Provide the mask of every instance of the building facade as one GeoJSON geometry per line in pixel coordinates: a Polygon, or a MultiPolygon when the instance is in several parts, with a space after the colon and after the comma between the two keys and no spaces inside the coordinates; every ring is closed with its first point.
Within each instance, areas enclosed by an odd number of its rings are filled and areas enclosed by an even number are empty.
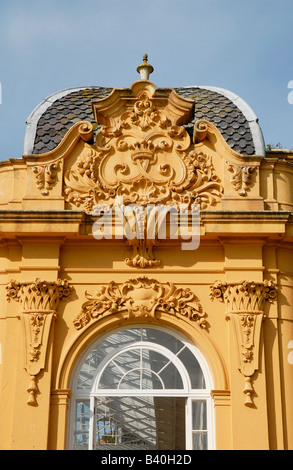
{"type": "Polygon", "coordinates": [[[86,87],[64,90],[45,99],[28,117],[23,158],[0,162],[1,205],[0,336],[1,355],[0,444],[2,449],[52,450],[79,449],[111,450],[270,449],[293,449],[293,357],[293,227],[292,223],[293,189],[292,151],[286,150],[266,150],[258,120],[251,108],[238,96],[225,90],[211,87],[158,88],[148,77],[152,69],[145,58],[138,70],[140,78],[127,89],[118,88],[86,87]]]}

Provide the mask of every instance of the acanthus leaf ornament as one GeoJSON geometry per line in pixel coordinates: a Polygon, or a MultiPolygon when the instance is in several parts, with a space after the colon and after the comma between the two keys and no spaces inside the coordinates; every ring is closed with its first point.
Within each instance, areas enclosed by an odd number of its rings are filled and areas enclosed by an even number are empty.
{"type": "Polygon", "coordinates": [[[227,282],[216,281],[211,287],[210,296],[212,300],[216,299],[226,304],[226,317],[231,321],[237,356],[237,366],[239,370],[245,378],[245,387],[243,391],[245,395],[245,405],[249,406],[253,405],[253,394],[252,377],[258,369],[260,340],[262,322],[265,317],[264,308],[264,303],[267,302],[271,303],[275,301],[277,296],[277,288],[272,281],[257,282],[245,280],[241,282],[227,282]]]}
{"type": "Polygon", "coordinates": [[[136,279],[132,279],[122,284],[112,282],[105,286],[93,294],[85,293],[87,300],[82,306],[81,311],[77,317],[73,321],[74,325],[77,329],[81,329],[93,320],[103,318],[110,315],[115,315],[124,314],[128,318],[138,318],[149,319],[154,318],[161,312],[180,317],[184,317],[192,321],[196,321],[200,328],[206,328],[207,324],[205,317],[206,315],[196,295],[188,288],[177,288],[173,283],[161,284],[158,280],[141,277],[136,279]]]}
{"type": "Polygon", "coordinates": [[[236,192],[241,196],[246,196],[247,192],[249,189],[251,183],[251,179],[252,173],[256,170],[255,166],[240,165],[232,164],[231,162],[227,162],[228,171],[229,171],[233,174],[231,180],[232,185],[236,192]]]}
{"type": "Polygon", "coordinates": [[[39,373],[45,366],[47,349],[52,322],[57,317],[57,308],[60,301],[65,299],[71,294],[71,288],[66,280],[48,281],[44,281],[37,279],[33,282],[20,282],[12,280],[6,287],[8,301],[15,300],[21,304],[20,318],[22,323],[25,349],[24,356],[24,367],[29,375],[31,380],[28,389],[29,394],[28,405],[37,405],[36,395],[38,391],[37,382],[37,377],[39,373]]]}
{"type": "Polygon", "coordinates": [[[47,196],[54,185],[56,183],[57,173],[59,169],[60,159],[58,159],[55,161],[43,164],[40,164],[33,166],[32,171],[35,175],[35,178],[37,186],[43,196],[47,196]]]}

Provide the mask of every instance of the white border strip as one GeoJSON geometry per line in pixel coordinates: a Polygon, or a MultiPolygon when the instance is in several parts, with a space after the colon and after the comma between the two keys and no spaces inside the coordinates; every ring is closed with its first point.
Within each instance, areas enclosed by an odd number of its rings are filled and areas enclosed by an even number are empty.
{"type": "Polygon", "coordinates": [[[37,125],[40,118],[51,105],[57,100],[73,92],[89,88],[92,87],[77,87],[75,88],[70,88],[56,92],[50,95],[41,102],[32,112],[29,116],[26,121],[26,130],[24,142],[24,154],[32,154],[33,150],[36,133],[37,125]]]}

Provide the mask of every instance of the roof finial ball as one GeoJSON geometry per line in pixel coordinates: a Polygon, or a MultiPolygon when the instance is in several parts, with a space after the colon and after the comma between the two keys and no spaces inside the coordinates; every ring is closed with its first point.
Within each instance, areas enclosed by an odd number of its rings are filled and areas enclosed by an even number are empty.
{"type": "Polygon", "coordinates": [[[143,63],[137,67],[137,72],[140,73],[141,79],[142,80],[149,80],[149,76],[154,70],[154,68],[149,64],[148,63],[148,56],[149,55],[145,54],[143,56],[143,63]]]}

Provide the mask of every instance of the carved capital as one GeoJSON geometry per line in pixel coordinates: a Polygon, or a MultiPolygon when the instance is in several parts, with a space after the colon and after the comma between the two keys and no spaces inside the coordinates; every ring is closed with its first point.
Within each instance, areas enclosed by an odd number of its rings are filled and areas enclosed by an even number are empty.
{"type": "Polygon", "coordinates": [[[277,289],[275,285],[272,281],[265,280],[264,282],[257,282],[245,280],[241,282],[226,282],[216,281],[211,287],[210,296],[212,300],[217,299],[226,303],[227,309],[227,314],[234,313],[254,313],[261,312],[263,313],[265,301],[272,302],[276,300],[277,294],[277,289]]]}
{"type": "Polygon", "coordinates": [[[70,295],[72,289],[66,280],[48,281],[43,281],[38,278],[33,282],[20,282],[13,280],[6,286],[7,296],[7,301],[14,300],[21,303],[21,308],[23,312],[40,311],[56,311],[60,300],[62,300],[70,295]]]}
{"type": "Polygon", "coordinates": [[[259,354],[261,330],[262,322],[265,316],[264,311],[264,306],[265,302],[275,302],[277,294],[277,289],[273,281],[265,281],[263,282],[243,281],[239,283],[232,283],[216,281],[211,287],[210,295],[212,300],[216,299],[226,304],[226,317],[231,321],[237,356],[237,367],[245,378],[245,385],[244,392],[246,396],[245,405],[253,405],[252,395],[253,391],[251,380],[252,377],[259,366],[259,354]]]}
{"type": "Polygon", "coordinates": [[[73,322],[76,328],[80,329],[87,325],[92,320],[103,318],[110,315],[124,314],[126,318],[137,318],[150,319],[155,318],[161,313],[165,313],[176,316],[188,318],[191,321],[195,321],[202,328],[206,328],[207,324],[205,317],[206,315],[197,297],[190,289],[178,288],[171,283],[164,285],[154,279],[150,279],[146,277],[142,277],[135,279],[131,279],[123,284],[119,284],[112,282],[102,288],[94,294],[85,293],[87,300],[83,305],[80,313],[73,322]]]}
{"type": "Polygon", "coordinates": [[[52,322],[57,315],[57,308],[60,301],[65,299],[70,295],[71,289],[67,281],[59,280],[55,282],[43,281],[37,279],[33,282],[18,282],[13,280],[6,286],[7,294],[7,301],[15,300],[21,304],[21,309],[20,316],[23,328],[24,348],[24,367],[32,379],[28,388],[29,395],[28,404],[33,405],[37,405],[36,396],[38,391],[37,384],[37,376],[41,370],[45,367],[47,349],[52,322]]]}

